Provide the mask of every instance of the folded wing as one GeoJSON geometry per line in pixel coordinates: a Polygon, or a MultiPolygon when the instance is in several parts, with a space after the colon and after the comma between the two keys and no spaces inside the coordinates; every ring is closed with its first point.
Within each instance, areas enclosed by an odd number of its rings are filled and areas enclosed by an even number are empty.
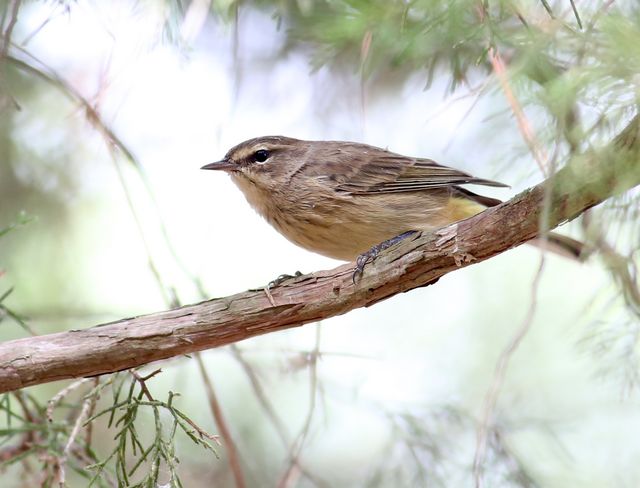
{"type": "Polygon", "coordinates": [[[465,172],[441,165],[429,159],[409,158],[380,150],[381,154],[373,155],[369,153],[367,158],[360,161],[355,161],[348,174],[343,174],[338,180],[337,190],[354,194],[367,194],[417,191],[448,187],[456,185],[473,184],[497,187],[505,187],[509,186],[499,182],[475,177],[465,172]]]}

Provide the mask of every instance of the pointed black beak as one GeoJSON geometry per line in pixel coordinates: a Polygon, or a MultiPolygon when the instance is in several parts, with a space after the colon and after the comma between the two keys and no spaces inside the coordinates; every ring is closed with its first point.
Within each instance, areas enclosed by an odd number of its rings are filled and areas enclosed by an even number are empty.
{"type": "Polygon", "coordinates": [[[237,165],[234,163],[224,158],[223,160],[207,164],[201,167],[201,169],[210,170],[217,170],[228,171],[232,170],[237,169],[237,165]]]}

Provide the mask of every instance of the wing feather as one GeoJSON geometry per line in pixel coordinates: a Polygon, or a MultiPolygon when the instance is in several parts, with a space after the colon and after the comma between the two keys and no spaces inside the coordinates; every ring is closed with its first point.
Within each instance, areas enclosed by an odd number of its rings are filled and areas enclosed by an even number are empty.
{"type": "Polygon", "coordinates": [[[338,184],[336,190],[356,194],[368,194],[416,191],[447,187],[464,184],[474,184],[487,186],[502,187],[509,186],[499,182],[475,177],[465,172],[439,164],[429,159],[411,158],[368,146],[368,151],[360,154],[360,158],[354,161],[348,173],[339,175],[336,179],[338,184]]]}

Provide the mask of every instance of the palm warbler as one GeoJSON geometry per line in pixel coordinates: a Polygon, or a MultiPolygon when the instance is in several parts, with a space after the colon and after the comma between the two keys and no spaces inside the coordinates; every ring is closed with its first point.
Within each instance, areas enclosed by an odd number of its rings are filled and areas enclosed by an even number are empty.
{"type": "MultiPolygon", "coordinates": [[[[502,183],[476,177],[427,159],[407,157],[377,147],[351,142],[329,141],[308,141],[279,136],[268,136],[248,140],[232,148],[221,161],[205,165],[201,168],[228,172],[254,209],[290,241],[311,251],[336,259],[351,261],[384,242],[393,242],[394,237],[407,235],[414,231],[430,231],[477,214],[487,208],[500,204],[500,200],[479,195],[459,186],[465,184],[505,187],[502,183]]],[[[570,238],[552,233],[547,236],[552,249],[560,253],[579,257],[583,244],[570,238]]]]}

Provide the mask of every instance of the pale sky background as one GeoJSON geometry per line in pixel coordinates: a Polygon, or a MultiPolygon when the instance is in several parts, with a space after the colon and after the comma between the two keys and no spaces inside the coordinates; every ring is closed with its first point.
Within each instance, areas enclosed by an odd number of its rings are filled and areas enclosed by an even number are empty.
{"type": "MultiPolygon", "coordinates": [[[[149,179],[175,249],[188,270],[202,278],[211,296],[221,296],[261,286],[283,273],[308,272],[341,264],[293,246],[256,215],[227,176],[199,170],[202,165],[221,158],[231,146],[254,136],[274,134],[313,139],[355,140],[434,160],[512,185],[511,189],[482,189],[483,193],[506,199],[541,179],[497,86],[478,102],[463,89],[448,95],[446,79],[438,79],[425,91],[425,73],[417,73],[400,88],[383,90],[373,82],[367,85],[363,112],[358,69],[346,73],[324,68],[313,73],[305,51],[294,50],[284,58],[276,56],[285,39],[268,14],[241,9],[237,60],[233,55],[233,26],[208,19],[190,47],[181,50],[159,39],[158,27],[167,13],[150,2],[80,2],[71,5],[71,14],[56,14],[25,48],[55,69],[84,96],[98,103],[99,112],[139,159],[149,179]]],[[[332,481],[332,486],[360,486],[380,464],[394,462],[388,413],[408,412],[426,420],[431,410],[450,404],[478,418],[499,355],[526,316],[541,252],[528,245],[440,279],[438,283],[322,323],[321,350],[325,352],[318,366],[321,393],[303,458],[312,471],[332,481]]],[[[546,259],[533,328],[514,356],[496,410],[496,422],[509,433],[504,440],[544,487],[639,485],[640,423],[637,394],[626,395],[616,374],[597,376],[603,364],[582,344],[590,323],[618,318],[605,310],[613,291],[598,259],[582,265],[549,255],[546,259]]],[[[47,121],[39,121],[37,108],[23,107],[24,128],[14,136],[34,143],[33,150],[43,158],[59,144],[78,143],[70,164],[79,183],[77,194],[69,195],[70,223],[66,234],[42,236],[35,222],[22,231],[29,241],[5,263],[17,307],[40,317],[38,310],[91,310],[96,317],[67,322],[58,329],[89,326],[99,322],[167,308],[147,267],[147,256],[115,170],[102,139],[54,89],[33,103],[48,104],[53,112],[47,121]],[[38,275],[52,269],[69,269],[70,279],[53,295],[38,275]]],[[[299,352],[314,349],[315,324],[240,343],[260,371],[272,399],[295,438],[305,419],[309,395],[308,372],[292,368],[299,352]]],[[[242,452],[244,437],[258,436],[269,449],[250,455],[249,480],[257,487],[261,465],[278,472],[284,452],[255,401],[238,363],[224,350],[214,350],[205,356],[242,452]]],[[[161,241],[157,214],[134,170],[120,162],[153,255],[166,282],[174,284],[186,304],[200,299],[161,241]]],[[[203,392],[195,364],[184,359],[169,362],[155,385],[182,392],[183,408],[210,431],[217,431],[203,403],[203,392]]],[[[476,436],[472,430],[452,439],[450,486],[471,486],[455,467],[472,463],[476,436]]],[[[36,29],[57,7],[53,4],[28,3],[23,6],[16,41],[36,29]]],[[[56,185],[25,159],[22,177],[42,180],[42,186],[56,185]]],[[[203,472],[217,462],[184,447],[203,472]]],[[[562,230],[579,237],[577,227],[562,230]]]]}

